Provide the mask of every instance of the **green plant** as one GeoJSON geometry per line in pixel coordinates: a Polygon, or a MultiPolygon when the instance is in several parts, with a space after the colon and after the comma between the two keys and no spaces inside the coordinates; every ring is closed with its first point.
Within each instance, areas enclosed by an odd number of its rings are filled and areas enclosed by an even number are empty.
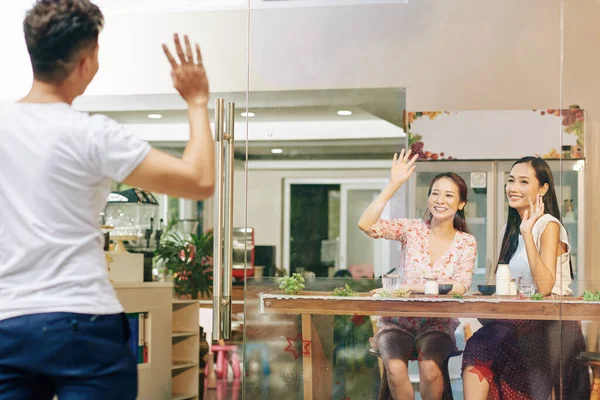
{"type": "Polygon", "coordinates": [[[334,289],[333,292],[333,296],[348,297],[354,297],[358,295],[359,294],[352,289],[351,289],[347,283],[344,287],[339,287],[334,289]]]}
{"type": "Polygon", "coordinates": [[[533,300],[543,300],[544,298],[545,297],[541,294],[539,293],[535,293],[530,296],[530,298],[533,300]]]}
{"type": "Polygon", "coordinates": [[[208,232],[200,235],[191,234],[189,240],[183,238],[178,234],[174,232],[169,232],[159,246],[156,252],[156,259],[163,262],[167,268],[173,272],[173,280],[174,290],[177,295],[191,295],[192,300],[198,298],[199,293],[204,296],[209,296],[212,292],[212,272],[213,238],[212,232],[208,232]]]}
{"type": "Polygon", "coordinates": [[[303,291],[305,287],[304,283],[305,281],[303,277],[298,273],[293,273],[292,276],[284,277],[279,280],[279,288],[282,289],[285,294],[291,295],[295,295],[299,294],[303,291]]]}
{"type": "Polygon", "coordinates": [[[383,290],[379,293],[380,297],[385,298],[404,298],[409,297],[411,293],[409,290],[403,289],[398,289],[390,293],[389,291],[383,290]]]}
{"type": "Polygon", "coordinates": [[[452,296],[452,298],[457,299],[462,299],[464,296],[462,294],[458,293],[454,293],[452,296]]]}
{"type": "Polygon", "coordinates": [[[593,292],[585,290],[582,297],[584,301],[600,301],[600,290],[597,289],[593,292]]]}

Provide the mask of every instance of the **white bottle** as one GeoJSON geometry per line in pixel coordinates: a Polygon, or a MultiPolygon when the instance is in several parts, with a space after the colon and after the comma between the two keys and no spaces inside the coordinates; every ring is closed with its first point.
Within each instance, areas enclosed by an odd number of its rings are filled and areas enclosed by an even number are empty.
{"type": "Polygon", "coordinates": [[[510,272],[508,264],[499,264],[496,274],[496,295],[502,296],[506,296],[510,295],[510,283],[511,279],[510,276],[510,272]]]}
{"type": "Polygon", "coordinates": [[[515,279],[511,279],[510,284],[510,294],[511,296],[515,296],[519,293],[518,292],[516,281],[515,279]]]}
{"type": "Polygon", "coordinates": [[[438,295],[439,293],[439,286],[436,280],[432,278],[426,278],[427,280],[425,284],[424,290],[425,294],[434,295],[438,295]]]}

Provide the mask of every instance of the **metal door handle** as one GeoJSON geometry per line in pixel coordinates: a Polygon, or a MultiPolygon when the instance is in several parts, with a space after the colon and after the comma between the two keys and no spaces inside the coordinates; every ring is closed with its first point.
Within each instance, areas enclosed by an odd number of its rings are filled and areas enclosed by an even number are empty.
{"type": "Polygon", "coordinates": [[[216,189],[214,195],[214,224],[213,269],[213,340],[229,339],[231,334],[231,324],[232,306],[231,302],[232,282],[232,268],[233,254],[232,250],[233,224],[233,193],[234,159],[234,137],[235,103],[228,102],[226,110],[224,99],[218,98],[215,105],[215,157],[216,189]]]}

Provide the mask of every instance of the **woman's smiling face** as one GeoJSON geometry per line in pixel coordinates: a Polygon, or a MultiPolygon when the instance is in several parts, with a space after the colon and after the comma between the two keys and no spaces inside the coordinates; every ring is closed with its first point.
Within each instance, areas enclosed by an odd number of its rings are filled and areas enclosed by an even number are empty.
{"type": "Polygon", "coordinates": [[[506,187],[506,193],[509,204],[509,206],[518,210],[521,209],[530,207],[530,202],[535,203],[538,194],[544,195],[546,190],[544,186],[540,186],[540,183],[536,176],[535,170],[530,163],[522,163],[512,166],[506,187]]]}
{"type": "Polygon", "coordinates": [[[453,219],[458,210],[464,207],[465,203],[460,201],[459,188],[451,179],[443,177],[437,180],[433,185],[428,200],[428,207],[434,219],[442,220],[453,219]]]}

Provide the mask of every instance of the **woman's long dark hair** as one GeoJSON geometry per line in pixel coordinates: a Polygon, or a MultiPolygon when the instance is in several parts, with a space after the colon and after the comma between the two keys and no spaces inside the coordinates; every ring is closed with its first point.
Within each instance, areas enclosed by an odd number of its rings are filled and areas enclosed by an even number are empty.
{"type": "MultiPolygon", "coordinates": [[[[515,162],[511,168],[518,164],[527,163],[531,165],[535,172],[537,180],[539,181],[540,187],[547,183],[548,189],[542,199],[544,203],[544,212],[551,215],[561,222],[560,210],[555,190],[553,175],[547,162],[540,158],[528,156],[520,159],[515,162]]],[[[499,255],[498,264],[508,264],[514,255],[518,246],[518,238],[520,234],[520,230],[521,218],[517,210],[509,206],[507,223],[499,255]]],[[[571,278],[573,278],[573,271],[571,265],[571,278]]]]}
{"type": "MultiPolygon", "coordinates": [[[[468,188],[463,178],[457,174],[450,172],[444,172],[446,173],[441,173],[435,176],[430,183],[428,193],[428,198],[431,194],[433,186],[438,179],[446,178],[452,181],[459,188],[459,201],[462,202],[467,203],[468,188]]],[[[453,225],[456,230],[462,232],[469,233],[464,212],[464,206],[463,209],[457,211],[454,218],[453,225]]],[[[428,208],[423,218],[426,222],[431,223],[432,215],[428,208]]]]}

